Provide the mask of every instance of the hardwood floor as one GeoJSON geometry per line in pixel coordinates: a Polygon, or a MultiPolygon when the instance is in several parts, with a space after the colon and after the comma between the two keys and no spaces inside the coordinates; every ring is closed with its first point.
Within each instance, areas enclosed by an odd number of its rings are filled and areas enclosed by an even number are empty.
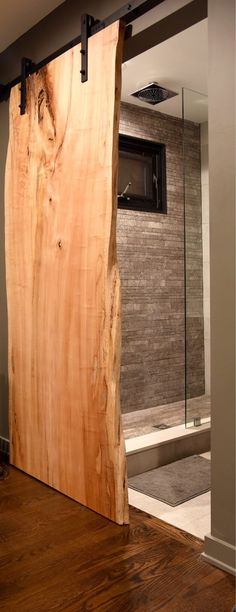
{"type": "Polygon", "coordinates": [[[9,478],[0,481],[0,606],[1,612],[40,612],[59,611],[84,612],[96,610],[107,612],[214,612],[231,612],[234,602],[234,578],[214,568],[201,560],[202,543],[195,538],[164,523],[134,508],[130,512],[130,526],[120,527],[69,499],[14,468],[10,468],[9,478]]]}

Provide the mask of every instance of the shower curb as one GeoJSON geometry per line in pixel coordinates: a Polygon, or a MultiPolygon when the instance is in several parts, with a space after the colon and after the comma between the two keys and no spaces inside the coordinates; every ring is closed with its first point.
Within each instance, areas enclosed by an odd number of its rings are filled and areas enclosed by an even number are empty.
{"type": "Polygon", "coordinates": [[[153,442],[153,436],[148,444],[148,435],[145,436],[145,446],[143,442],[144,435],[136,438],[137,444],[137,448],[129,448],[130,442],[126,440],[126,447],[127,469],[128,477],[134,476],[147,471],[195,454],[201,454],[210,450],[210,425],[200,427],[190,430],[183,429],[183,432],[180,432],[178,427],[172,428],[173,437],[166,440],[162,439],[153,442]],[[178,435],[176,435],[174,430],[178,430],[178,435]]]}

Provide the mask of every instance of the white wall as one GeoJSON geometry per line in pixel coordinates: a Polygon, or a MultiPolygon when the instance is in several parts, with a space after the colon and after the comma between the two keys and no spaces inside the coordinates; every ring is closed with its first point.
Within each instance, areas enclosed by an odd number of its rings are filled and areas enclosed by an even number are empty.
{"type": "Polygon", "coordinates": [[[212,563],[230,572],[235,572],[236,549],[235,544],[235,370],[235,161],[235,139],[236,117],[235,81],[236,75],[235,67],[236,35],[235,25],[236,19],[236,0],[208,0],[209,64],[209,82],[208,103],[209,117],[209,179],[210,213],[211,317],[211,393],[212,413],[211,446],[212,450],[211,471],[212,481],[211,504],[211,533],[205,539],[205,558],[212,563]]]}
{"type": "Polygon", "coordinates": [[[202,202],[202,235],[203,257],[203,298],[204,306],[203,310],[204,314],[204,343],[205,365],[205,393],[210,396],[210,256],[209,233],[209,175],[208,152],[208,122],[201,123],[201,180],[202,202]]]}

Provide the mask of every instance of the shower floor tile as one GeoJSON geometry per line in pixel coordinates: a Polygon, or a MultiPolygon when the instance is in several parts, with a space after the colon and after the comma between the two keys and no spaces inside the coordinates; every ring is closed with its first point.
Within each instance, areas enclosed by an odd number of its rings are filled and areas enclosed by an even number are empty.
{"type": "MultiPolygon", "coordinates": [[[[159,431],[163,431],[163,425],[167,428],[173,427],[184,424],[185,420],[185,406],[184,401],[181,401],[167,404],[147,409],[130,412],[131,413],[122,414],[122,420],[124,435],[126,439],[132,438],[146,434],[152,433],[153,431],[158,432],[158,426],[161,425],[162,427],[159,431]]],[[[203,419],[206,419],[210,417],[211,402],[209,396],[204,395],[199,397],[188,400],[188,422],[192,422],[194,418],[199,417],[203,419]]]]}

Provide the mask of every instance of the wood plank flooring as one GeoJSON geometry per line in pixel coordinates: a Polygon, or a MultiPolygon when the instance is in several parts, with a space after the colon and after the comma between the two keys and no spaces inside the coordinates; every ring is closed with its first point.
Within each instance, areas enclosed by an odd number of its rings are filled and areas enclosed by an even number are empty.
{"type": "Polygon", "coordinates": [[[9,478],[0,482],[0,612],[40,612],[59,611],[84,612],[96,610],[107,612],[216,612],[231,612],[234,602],[234,578],[210,566],[201,559],[202,543],[197,539],[164,523],[134,508],[130,508],[130,526],[121,527],[109,521],[16,469],[10,468],[9,478]]]}

